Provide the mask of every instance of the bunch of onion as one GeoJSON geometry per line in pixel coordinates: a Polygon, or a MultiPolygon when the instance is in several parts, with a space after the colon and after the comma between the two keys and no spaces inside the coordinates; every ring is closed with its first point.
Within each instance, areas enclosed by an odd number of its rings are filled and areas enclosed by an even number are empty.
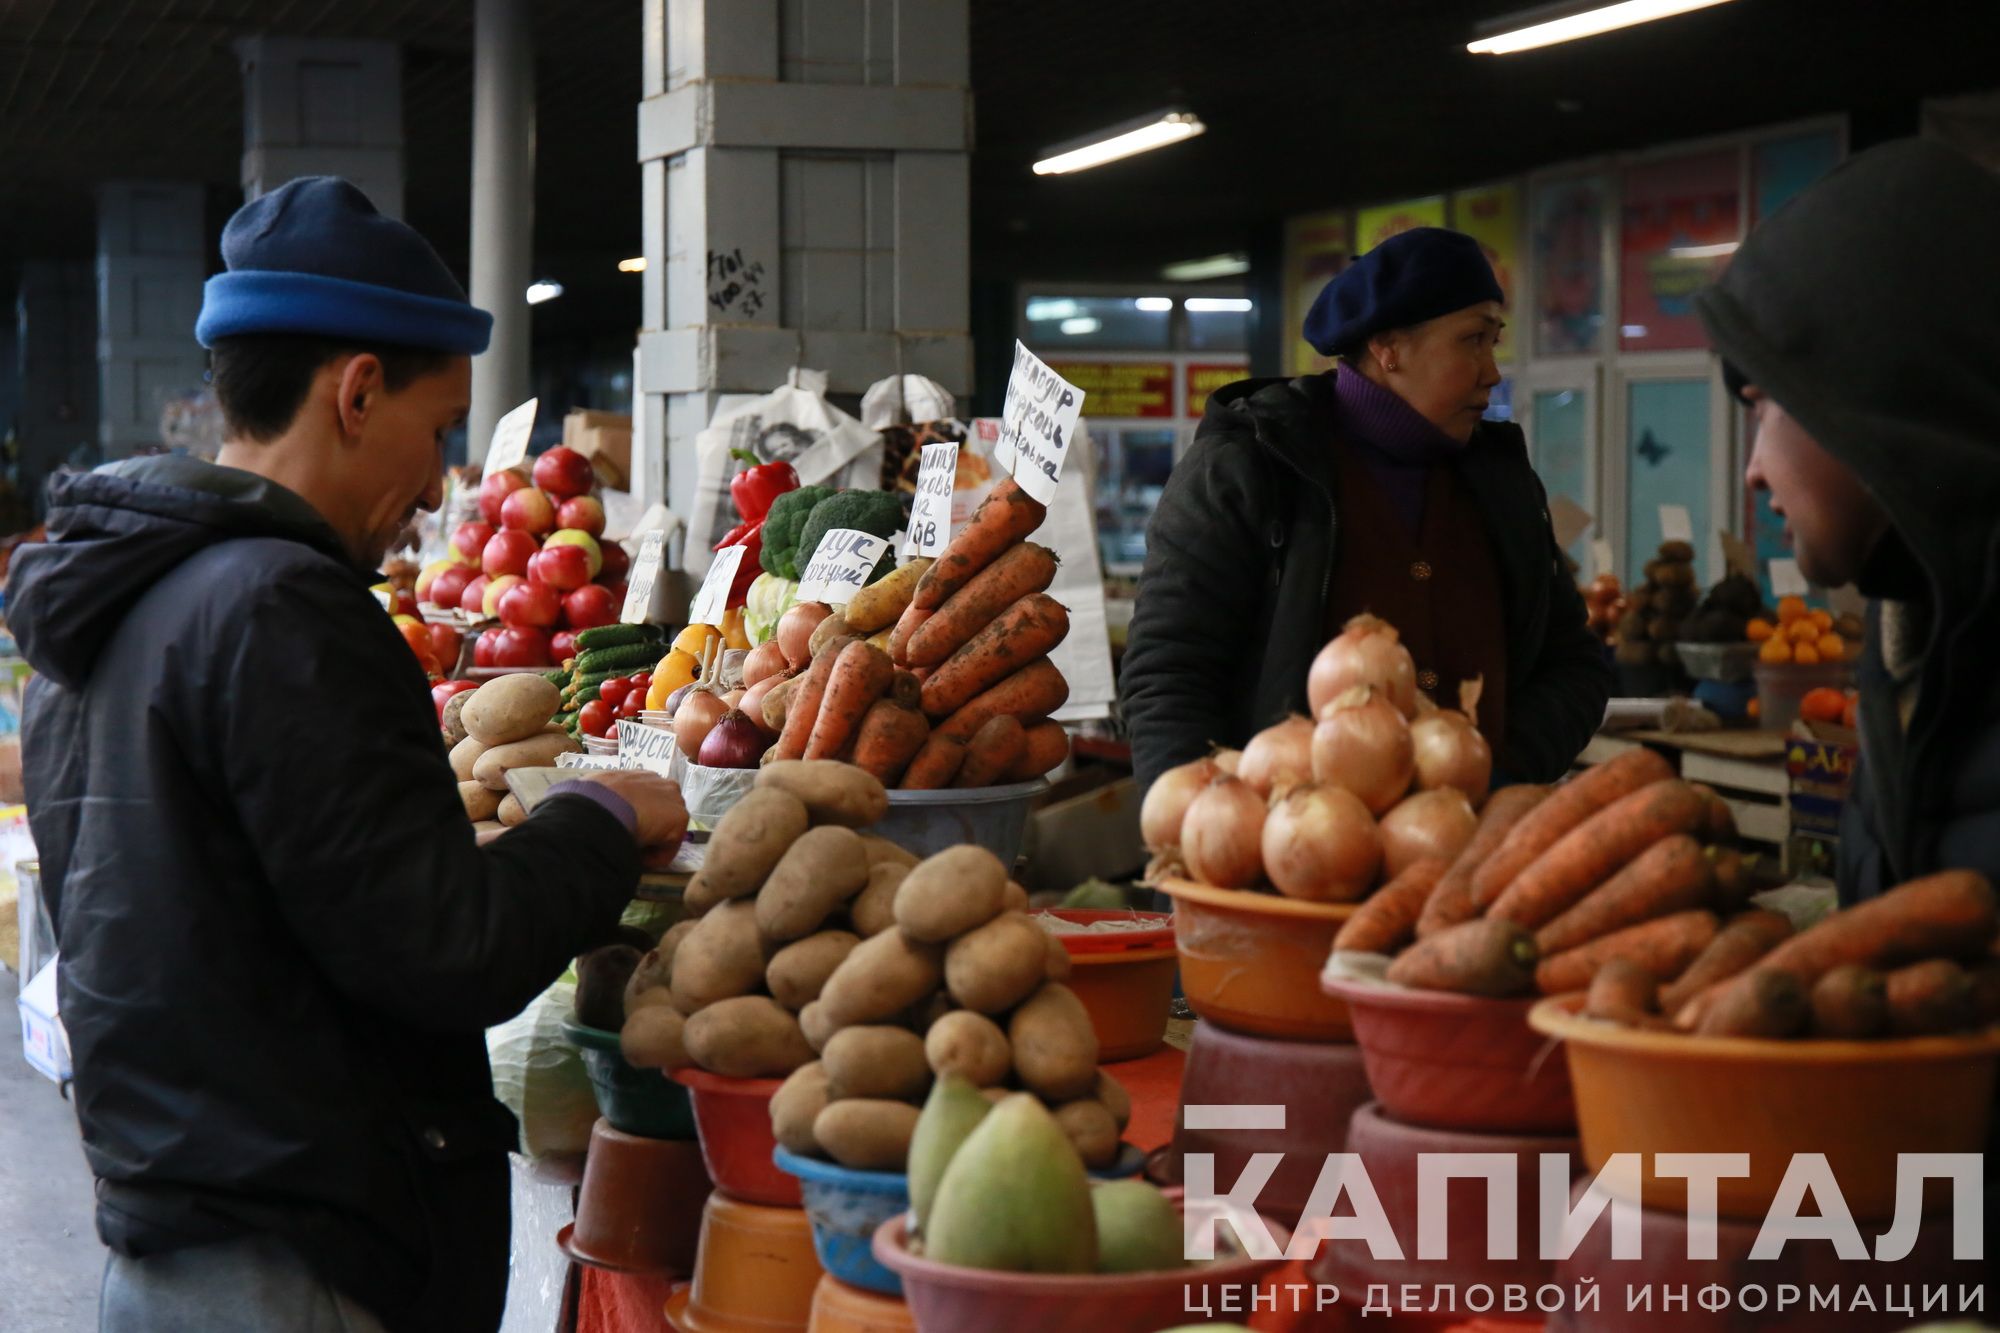
{"type": "Polygon", "coordinates": [[[1389,698],[1371,685],[1360,685],[1337,696],[1322,711],[1311,741],[1312,776],[1316,782],[1341,787],[1356,795],[1372,815],[1381,816],[1406,794],[1414,777],[1414,756],[1409,724],[1389,698]]]}
{"type": "Polygon", "coordinates": [[[1467,796],[1455,787],[1443,787],[1410,795],[1381,818],[1380,829],[1385,874],[1391,879],[1415,862],[1430,856],[1450,865],[1470,841],[1479,820],[1467,796]]]}
{"type": "Polygon", "coordinates": [[[1321,717],[1326,706],[1351,689],[1365,685],[1376,687],[1407,718],[1415,715],[1418,700],[1413,659],[1393,626],[1373,615],[1363,614],[1348,620],[1340,633],[1319,652],[1309,669],[1308,696],[1314,717],[1321,717]]]}
{"type": "Polygon", "coordinates": [[[1427,790],[1450,787],[1461,790],[1475,807],[1484,802],[1490,788],[1492,769],[1492,750],[1476,726],[1476,707],[1483,687],[1480,678],[1475,678],[1460,685],[1460,710],[1441,709],[1424,697],[1419,698],[1417,717],[1410,725],[1418,789],[1427,790]]]}
{"type": "Polygon", "coordinates": [[[1222,888],[1245,888],[1256,884],[1263,873],[1262,838],[1266,815],[1266,803],[1249,784],[1227,773],[1219,773],[1197,794],[1187,808],[1180,832],[1180,850],[1189,873],[1199,882],[1222,888]]]}
{"type": "Polygon", "coordinates": [[[1287,789],[1312,781],[1312,753],[1313,723],[1303,716],[1293,715],[1257,734],[1245,747],[1235,773],[1266,799],[1281,796],[1287,789]]]}
{"type": "Polygon", "coordinates": [[[1265,874],[1282,895],[1316,901],[1349,902],[1363,898],[1376,882],[1383,858],[1382,841],[1375,820],[1356,795],[1336,785],[1298,785],[1273,803],[1262,827],[1261,848],[1265,874]]]}

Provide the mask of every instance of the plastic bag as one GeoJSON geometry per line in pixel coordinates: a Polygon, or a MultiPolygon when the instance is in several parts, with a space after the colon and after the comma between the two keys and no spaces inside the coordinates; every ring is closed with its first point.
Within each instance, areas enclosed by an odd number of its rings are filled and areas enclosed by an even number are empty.
{"type": "Polygon", "coordinates": [[[579,1052],[564,1039],[560,1023],[573,1012],[575,977],[566,975],[513,1019],[487,1032],[495,1096],[515,1114],[520,1127],[519,1152],[532,1160],[586,1152],[599,1110],[579,1052]]]}

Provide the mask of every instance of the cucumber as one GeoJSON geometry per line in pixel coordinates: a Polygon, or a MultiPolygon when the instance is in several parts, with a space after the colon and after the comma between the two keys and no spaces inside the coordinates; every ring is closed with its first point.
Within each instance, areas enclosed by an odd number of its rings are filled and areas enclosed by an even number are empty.
{"type": "Polygon", "coordinates": [[[554,669],[541,673],[543,679],[560,687],[566,684],[569,673],[561,669],[554,669]]]}
{"type": "Polygon", "coordinates": [[[662,637],[659,628],[649,625],[616,624],[596,627],[580,632],[575,639],[580,659],[588,656],[590,650],[646,643],[659,643],[662,637]]]}
{"type": "Polygon", "coordinates": [[[630,674],[650,669],[657,663],[661,654],[656,645],[639,643],[585,651],[578,659],[579,676],[607,672],[618,674],[630,674]]]}

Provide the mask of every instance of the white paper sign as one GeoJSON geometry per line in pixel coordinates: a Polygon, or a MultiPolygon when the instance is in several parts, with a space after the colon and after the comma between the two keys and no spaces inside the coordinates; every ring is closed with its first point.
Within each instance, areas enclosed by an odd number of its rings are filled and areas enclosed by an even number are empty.
{"type": "Polygon", "coordinates": [[[934,556],[944,553],[951,536],[951,507],[956,478],[959,445],[954,441],[924,444],[910,523],[902,550],[903,555],[934,556]]]}
{"type": "Polygon", "coordinates": [[[621,719],[617,725],[619,767],[626,769],[641,769],[653,772],[663,777],[671,777],[670,766],[677,749],[677,739],[670,730],[633,721],[621,719]]]}
{"type": "Polygon", "coordinates": [[[556,756],[555,763],[559,769],[574,769],[592,771],[611,771],[623,768],[618,755],[598,755],[583,753],[564,753],[556,756]]]}
{"type": "Polygon", "coordinates": [[[844,606],[866,585],[875,567],[889,550],[890,540],[857,530],[833,528],[825,534],[803,571],[797,598],[803,602],[823,602],[831,606],[844,606]]]}
{"type": "Polygon", "coordinates": [[[1594,575],[1615,574],[1615,560],[1611,543],[1605,538],[1596,538],[1591,544],[1594,575]]]}
{"type": "Polygon", "coordinates": [[[1772,594],[1776,597],[1793,596],[1806,597],[1812,591],[1795,558],[1785,557],[1770,559],[1768,566],[1772,594]]]}
{"type": "Polygon", "coordinates": [[[729,593],[748,548],[740,544],[716,552],[701,586],[690,607],[689,620],[691,624],[719,625],[724,614],[729,593]]]}
{"type": "Polygon", "coordinates": [[[1065,381],[1017,340],[1014,365],[1005,398],[1001,437],[994,454],[998,462],[1030,496],[1046,505],[1053,499],[1083,409],[1084,392],[1065,381]]]}
{"type": "Polygon", "coordinates": [[[1693,542],[1693,531],[1691,517],[1687,508],[1680,505],[1660,505],[1659,516],[1663,542],[1693,542]]]}
{"type": "Polygon", "coordinates": [[[647,533],[642,539],[638,553],[634,558],[629,575],[628,589],[621,615],[623,623],[644,623],[650,610],[654,589],[662,567],[665,533],[656,531],[647,533]]]}
{"type": "Polygon", "coordinates": [[[484,476],[516,468],[524,462],[538,407],[538,398],[532,398],[504,415],[495,426],[483,466],[484,476]]]}

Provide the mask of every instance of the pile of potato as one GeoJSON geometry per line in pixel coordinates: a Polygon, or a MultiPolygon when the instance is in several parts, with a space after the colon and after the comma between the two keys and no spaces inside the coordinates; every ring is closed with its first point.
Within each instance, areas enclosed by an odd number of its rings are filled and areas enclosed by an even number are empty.
{"type": "Polygon", "coordinates": [[[1098,1044],[1086,1010],[1067,986],[1069,955],[1028,913],[1027,896],[994,855],[978,847],[953,847],[922,862],[888,841],[860,832],[887,811],[887,792],[877,778],[837,761],[781,761],[761,769],[754,789],[719,823],[686,899],[692,918],[674,926],[632,974],[621,1046],[629,1063],[664,1070],[692,1064],[725,1077],[787,1079],[772,1101],[773,1130],[785,1147],[863,1169],[903,1170],[921,1104],[936,1073],[955,1070],[983,1089],[1031,1091],[1053,1108],[1088,1164],[1113,1161],[1130,1107],[1121,1090],[1097,1069],[1098,1044]]]}
{"type": "Polygon", "coordinates": [[[444,734],[451,747],[449,758],[467,816],[481,833],[518,825],[528,817],[517,799],[508,791],[505,776],[513,768],[551,767],[557,754],[579,752],[582,746],[551,718],[560,704],[559,689],[539,674],[520,673],[501,676],[448,700],[442,719],[444,734]]]}
{"type": "Polygon", "coordinates": [[[1697,578],[1693,563],[1695,553],[1689,542],[1669,541],[1661,544],[1656,558],[1644,566],[1644,583],[1625,597],[1626,609],[1617,626],[1616,661],[1626,666],[1678,665],[1678,658],[1672,645],[1682,637],[1682,622],[1693,613],[1697,604],[1697,578]]]}

